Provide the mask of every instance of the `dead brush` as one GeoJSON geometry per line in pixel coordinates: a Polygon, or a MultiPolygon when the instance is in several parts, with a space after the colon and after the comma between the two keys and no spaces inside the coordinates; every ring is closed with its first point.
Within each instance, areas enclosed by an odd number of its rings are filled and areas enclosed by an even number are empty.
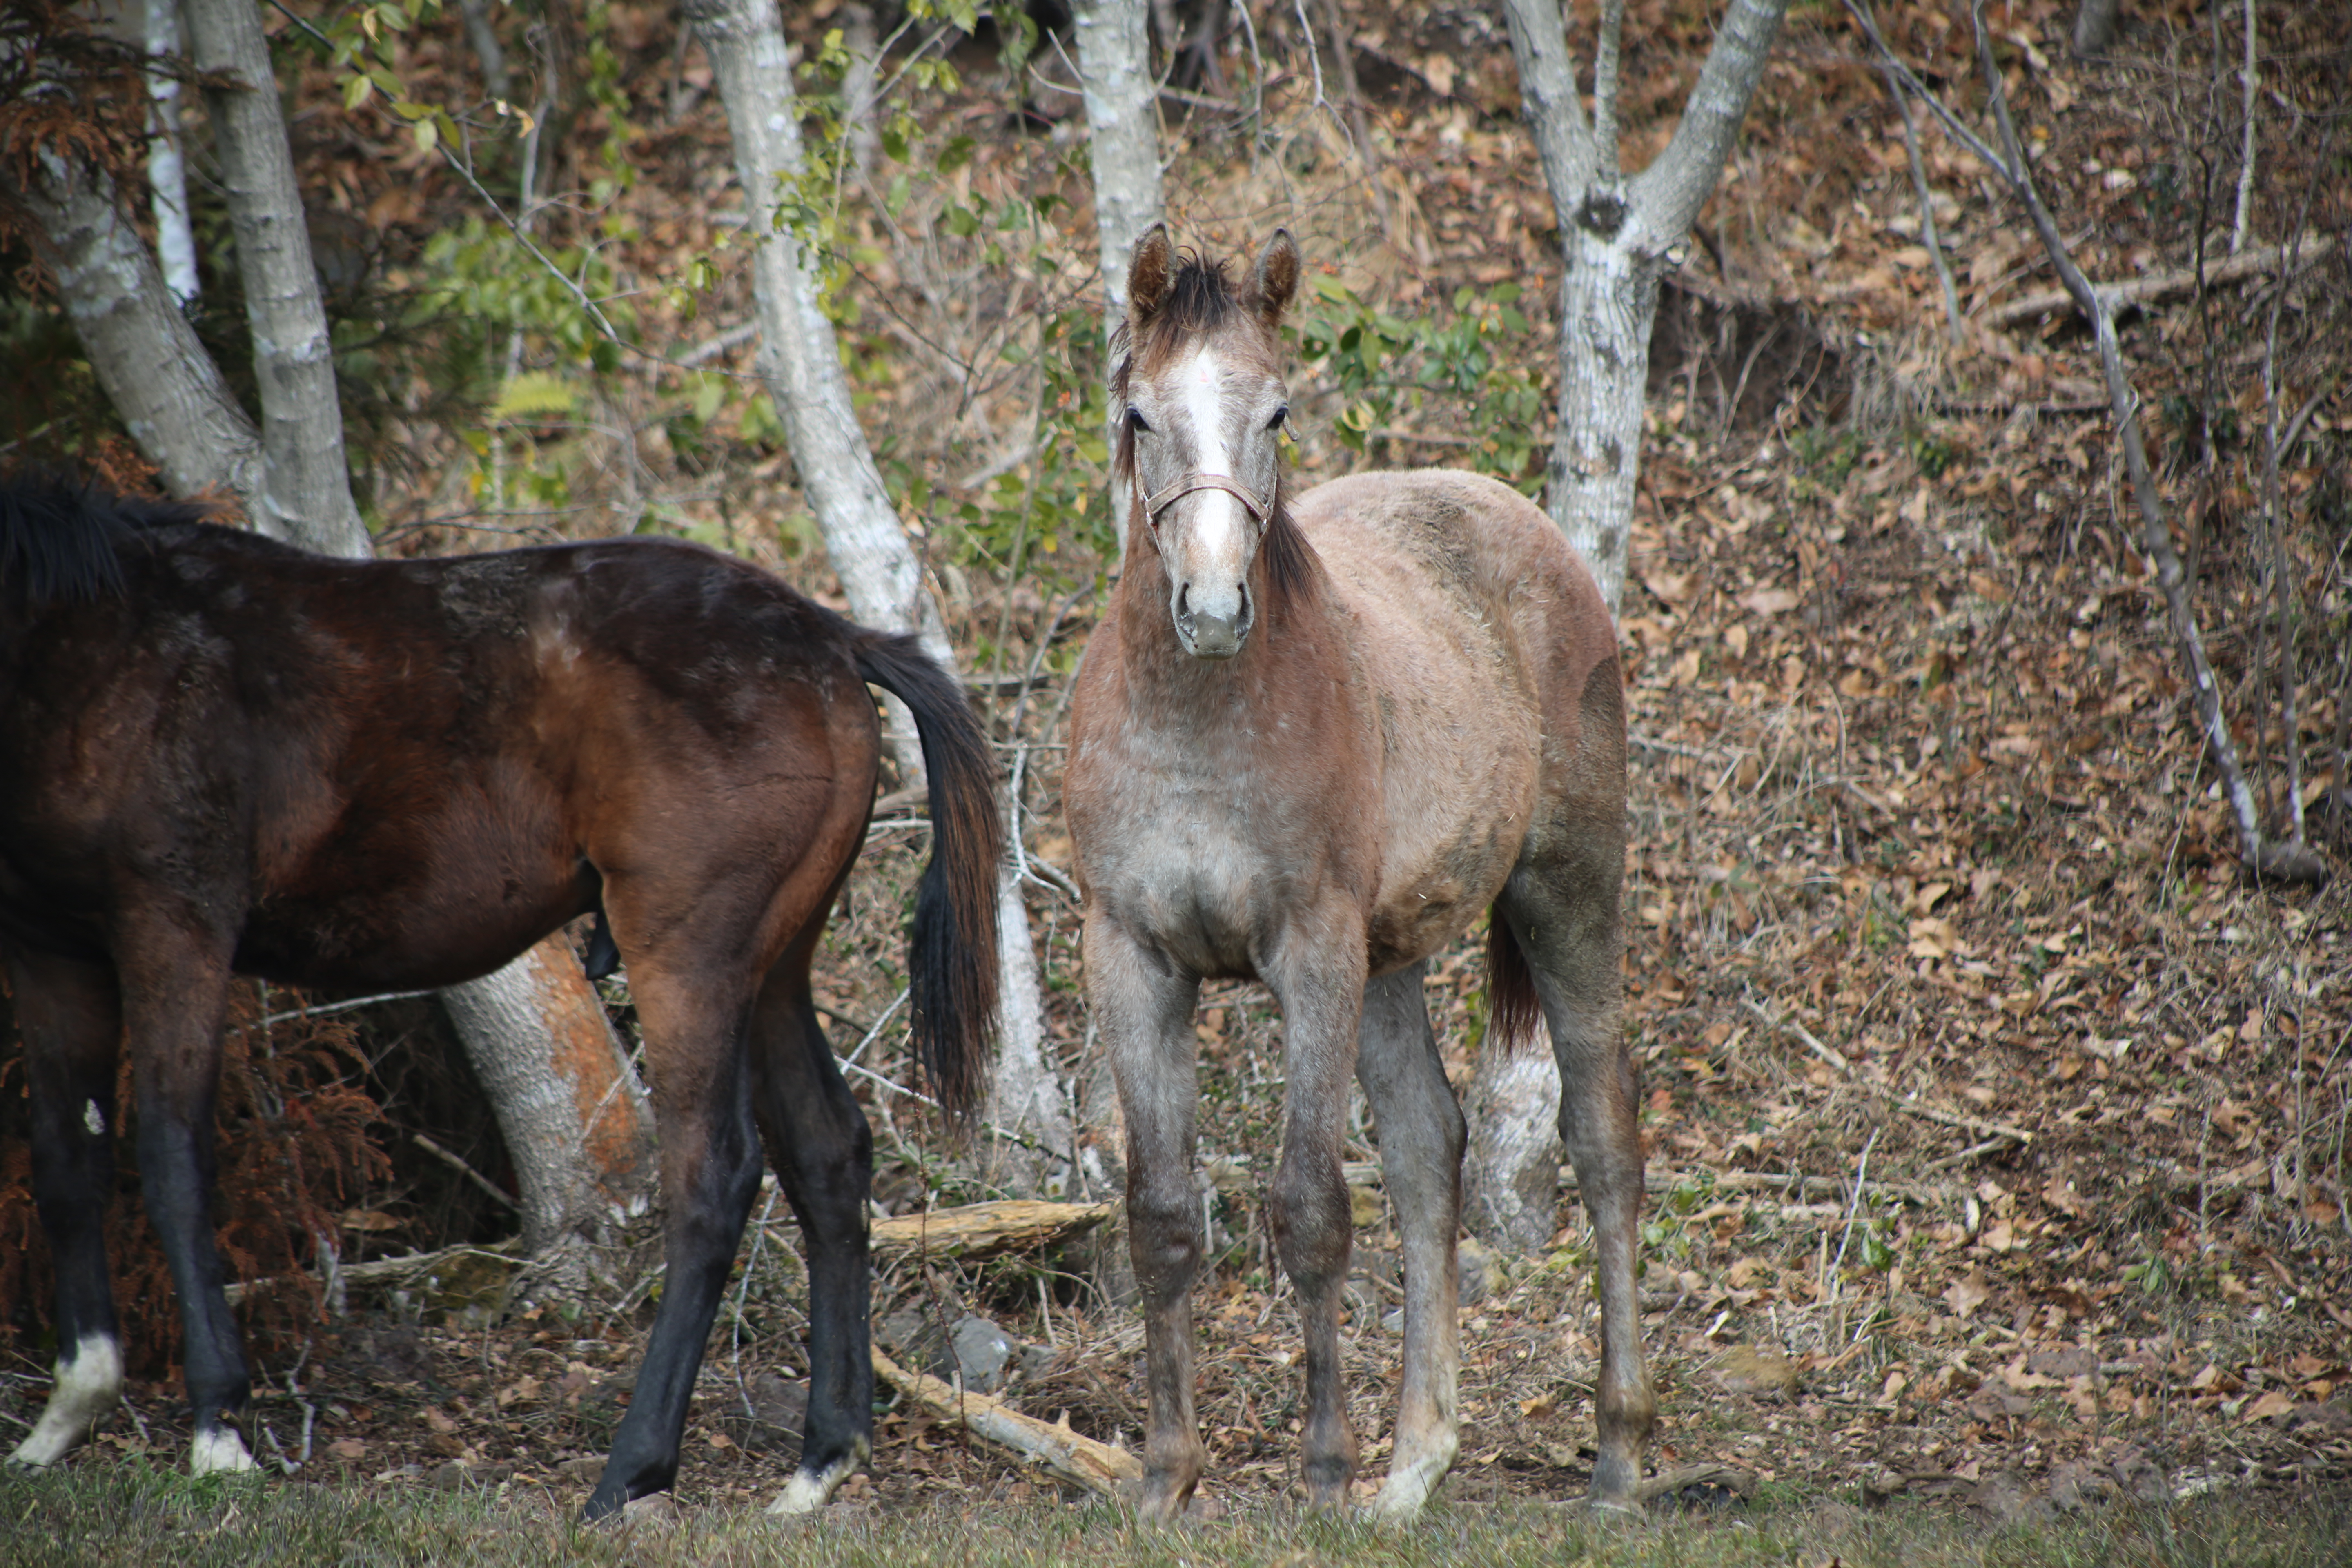
{"type": "MultiPolygon", "coordinates": [[[[340,1257],[345,1213],[392,1170],[378,1133],[383,1125],[378,1107],[361,1086],[368,1067],[349,1016],[320,1016],[304,1012],[298,994],[248,984],[233,990],[216,1117],[222,1159],[213,1206],[218,1243],[233,1282],[247,1282],[239,1309],[245,1329],[257,1345],[277,1351],[298,1344],[325,1320],[328,1302],[321,1266],[340,1257]]],[[[178,1355],[178,1324],[167,1265],[141,1205],[134,1139],[126,1116],[117,1119],[116,1192],[107,1217],[107,1245],[129,1372],[158,1378],[174,1375],[178,1355]]],[[[0,1133],[0,1322],[27,1352],[52,1336],[54,1278],[32,1197],[30,1142],[13,1115],[0,1133]]],[[[0,1090],[15,1108],[23,1102],[23,1058],[0,1062],[0,1090]]],[[[118,1077],[117,1106],[133,1103],[127,1057],[118,1077]]]]}

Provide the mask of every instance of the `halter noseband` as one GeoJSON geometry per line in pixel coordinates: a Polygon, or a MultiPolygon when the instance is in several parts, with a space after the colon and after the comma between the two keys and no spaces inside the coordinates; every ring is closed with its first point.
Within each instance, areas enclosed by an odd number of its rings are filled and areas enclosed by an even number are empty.
{"type": "Polygon", "coordinates": [[[1220,489],[1239,500],[1257,527],[1265,529],[1271,512],[1271,502],[1255,494],[1232,477],[1196,471],[1175,481],[1148,498],[1143,503],[1148,523],[1156,529],[1163,510],[1185,496],[1204,489],[1220,489]]]}

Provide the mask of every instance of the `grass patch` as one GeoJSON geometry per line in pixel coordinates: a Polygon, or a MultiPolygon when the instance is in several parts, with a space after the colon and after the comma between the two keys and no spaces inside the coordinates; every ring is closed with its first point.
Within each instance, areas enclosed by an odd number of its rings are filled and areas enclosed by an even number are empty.
{"type": "Polygon", "coordinates": [[[1590,1564],[1591,1568],[1743,1568],[1749,1564],[1885,1564],[1891,1568],[2017,1568],[2044,1563],[2083,1568],[2278,1568],[2352,1561],[2352,1511],[2342,1498],[2294,1499],[2210,1496],[2158,1509],[2118,1509],[2030,1527],[1990,1527],[1949,1508],[1912,1506],[1863,1513],[1844,1503],[1781,1499],[1727,1513],[1668,1517],[1633,1525],[1594,1521],[1571,1505],[1436,1505],[1416,1527],[1397,1531],[1272,1506],[1172,1528],[1143,1524],[1118,1506],[988,1505],[891,1512],[839,1506],[813,1521],[780,1521],[745,1509],[686,1509],[615,1527],[582,1528],[568,1507],[534,1489],[452,1494],[181,1476],[134,1465],[0,1481],[0,1560],[18,1568],[169,1562],[178,1568],[259,1564],[629,1564],[631,1568],[803,1563],[1024,1568],[1087,1560],[1156,1564],[1453,1568],[1453,1564],[1590,1564]]]}

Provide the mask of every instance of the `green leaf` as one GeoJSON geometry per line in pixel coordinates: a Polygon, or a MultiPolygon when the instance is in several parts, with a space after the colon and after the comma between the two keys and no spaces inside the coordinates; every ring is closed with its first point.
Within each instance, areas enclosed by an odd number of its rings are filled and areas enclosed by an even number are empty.
{"type": "Polygon", "coordinates": [[[943,175],[950,175],[966,165],[970,162],[975,149],[974,138],[960,134],[950,139],[941,152],[937,165],[938,173],[943,175]]]}
{"type": "Polygon", "coordinates": [[[342,95],[346,111],[355,110],[372,96],[375,86],[367,76],[355,74],[344,82],[342,95]]]}
{"type": "Polygon", "coordinates": [[[435,149],[438,140],[438,127],[431,117],[415,120],[413,130],[416,144],[422,152],[430,153],[435,149]]]}
{"type": "Polygon", "coordinates": [[[578,393],[562,376],[551,372],[525,372],[509,381],[490,412],[493,418],[526,421],[537,418],[568,416],[576,408],[578,393]]]}

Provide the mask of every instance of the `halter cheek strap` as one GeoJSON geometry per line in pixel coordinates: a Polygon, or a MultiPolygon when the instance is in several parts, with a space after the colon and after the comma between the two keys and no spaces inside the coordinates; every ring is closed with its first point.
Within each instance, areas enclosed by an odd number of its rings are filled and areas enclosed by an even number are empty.
{"type": "Polygon", "coordinates": [[[1181,478],[1148,498],[1143,503],[1148,521],[1156,528],[1161,513],[1175,501],[1192,493],[1207,489],[1223,490],[1239,500],[1260,529],[1265,527],[1271,513],[1271,504],[1230,476],[1196,471],[1181,478]]]}

